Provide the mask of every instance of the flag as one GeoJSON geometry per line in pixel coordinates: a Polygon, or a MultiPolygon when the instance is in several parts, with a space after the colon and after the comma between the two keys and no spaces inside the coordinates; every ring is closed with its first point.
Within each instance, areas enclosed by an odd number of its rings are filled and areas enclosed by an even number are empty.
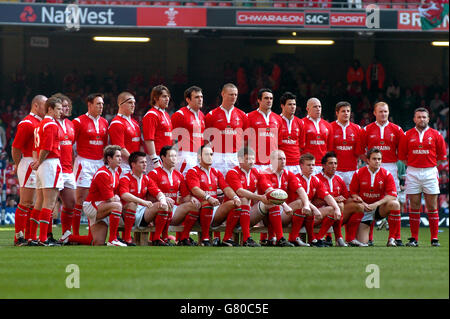
{"type": "Polygon", "coordinates": [[[443,21],[445,16],[448,15],[449,7],[448,0],[430,0],[421,4],[418,9],[420,14],[422,30],[428,30],[433,29],[440,26],[443,21]]]}

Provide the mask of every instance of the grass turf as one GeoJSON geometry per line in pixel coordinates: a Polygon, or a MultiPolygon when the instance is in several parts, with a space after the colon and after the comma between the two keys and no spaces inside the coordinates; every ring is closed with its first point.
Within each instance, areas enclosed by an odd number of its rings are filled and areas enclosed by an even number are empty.
{"type": "MultiPolygon", "coordinates": [[[[420,228],[419,248],[402,247],[386,248],[387,232],[374,230],[375,247],[361,248],[289,248],[265,247],[257,248],[235,247],[100,247],[78,246],[50,247],[12,247],[14,227],[1,226],[0,233],[0,298],[192,298],[209,299],[220,298],[288,298],[301,299],[316,298],[333,299],[350,298],[355,299],[390,298],[449,298],[449,235],[446,227],[440,235],[441,248],[430,247],[429,232],[428,228],[420,228]],[[77,264],[80,270],[80,289],[70,289],[66,287],[66,279],[69,274],[66,270],[68,264],[77,264]],[[371,274],[365,270],[368,264],[377,264],[380,270],[380,288],[369,289],[365,286],[366,278],[371,274]]],[[[61,228],[56,226],[53,230],[56,239],[61,235],[61,228]]],[[[407,237],[409,229],[403,227],[403,238],[407,237]]],[[[86,232],[83,226],[82,234],[86,232]]]]}

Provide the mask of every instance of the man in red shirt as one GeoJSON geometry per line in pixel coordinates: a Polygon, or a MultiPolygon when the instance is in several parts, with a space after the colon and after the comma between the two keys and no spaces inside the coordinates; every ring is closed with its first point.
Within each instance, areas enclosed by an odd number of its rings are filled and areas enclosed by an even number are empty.
{"type": "Polygon", "coordinates": [[[357,161],[363,152],[361,144],[361,140],[362,130],[360,126],[351,122],[350,123],[351,110],[351,106],[349,102],[343,101],[336,104],[336,114],[337,120],[331,123],[333,134],[333,150],[337,157],[337,169],[336,174],[340,176],[348,187],[353,175],[357,168],[357,161]]]}
{"type": "Polygon", "coordinates": [[[223,86],[221,93],[222,99],[222,104],[208,113],[205,117],[205,127],[204,138],[212,143],[214,154],[213,166],[225,176],[228,171],[239,164],[238,162],[237,153],[243,143],[244,132],[248,126],[248,122],[247,115],[235,106],[238,95],[238,90],[233,83],[228,83],[223,86]]]}
{"type": "Polygon", "coordinates": [[[247,130],[246,138],[248,139],[248,144],[256,153],[256,158],[255,167],[261,171],[270,168],[270,155],[273,151],[278,149],[278,133],[282,126],[282,120],[280,116],[273,112],[271,110],[273,103],[273,95],[272,90],[265,88],[259,90],[257,100],[259,105],[257,110],[253,111],[248,114],[248,122],[251,129],[247,130]]]}
{"type": "Polygon", "coordinates": [[[198,156],[199,165],[189,169],[186,175],[186,183],[192,195],[196,197],[201,203],[200,216],[191,213],[186,216],[184,223],[184,229],[181,235],[180,241],[184,246],[188,241],[189,233],[198,216],[202,230],[201,243],[202,246],[211,246],[209,238],[209,234],[210,226],[216,212],[215,206],[220,209],[230,210],[239,207],[241,203],[239,198],[233,190],[226,182],[221,172],[211,167],[213,160],[213,150],[209,144],[205,144],[199,149],[198,156]],[[217,188],[221,189],[229,200],[225,202],[221,205],[217,197],[217,188]]]}
{"type": "MultiPolygon", "coordinates": [[[[31,164],[31,168],[36,170],[36,185],[37,191],[36,198],[35,209],[40,210],[39,221],[39,240],[37,243],[42,246],[56,245],[56,243],[49,241],[47,237],[49,224],[52,218],[52,214],[60,189],[63,189],[64,183],[62,176],[62,168],[60,162],[60,140],[59,129],[55,120],[60,119],[62,112],[62,102],[59,98],[51,97],[45,102],[46,111],[46,115],[37,128],[34,135],[35,147],[38,152],[38,161],[31,164]]],[[[30,231],[32,239],[36,240],[37,223],[30,224],[30,231]]]]}
{"type": "Polygon", "coordinates": [[[364,211],[364,215],[359,226],[358,235],[358,241],[365,244],[369,241],[369,229],[372,222],[388,217],[389,226],[389,236],[387,244],[388,247],[397,247],[396,238],[400,238],[401,220],[400,209],[400,205],[397,199],[397,192],[394,179],[391,173],[381,167],[382,159],[382,154],[379,149],[373,148],[367,152],[368,165],[359,169],[354,175],[350,184],[350,193],[353,201],[361,206],[360,209],[364,211]]]}
{"type": "Polygon", "coordinates": [[[14,164],[14,170],[17,174],[20,188],[20,200],[16,210],[15,221],[15,236],[14,243],[18,246],[24,246],[28,244],[26,239],[30,239],[30,219],[31,217],[38,222],[40,212],[33,208],[36,189],[36,176],[30,165],[38,158],[36,153],[33,157],[34,143],[34,131],[39,125],[45,115],[45,103],[47,99],[44,95],[37,95],[32,99],[30,113],[18,124],[16,134],[13,142],[11,151],[14,164]]]}
{"type": "Polygon", "coordinates": [[[75,135],[75,139],[77,155],[74,164],[74,173],[77,184],[76,195],[76,203],[73,216],[72,228],[75,235],[79,235],[79,230],[83,204],[88,194],[92,179],[97,170],[104,165],[102,160],[103,156],[103,150],[108,141],[108,123],[106,119],[101,116],[104,104],[103,98],[103,94],[99,93],[88,94],[87,101],[88,112],[73,120],[75,135]]]}
{"type": "MultiPolygon", "coordinates": [[[[62,102],[63,111],[60,119],[56,120],[59,128],[60,138],[60,160],[62,168],[62,174],[64,182],[64,188],[60,191],[59,195],[63,205],[61,215],[62,234],[63,234],[67,231],[71,231],[74,206],[76,201],[76,185],[75,176],[73,172],[73,158],[74,128],[73,123],[67,118],[71,115],[72,107],[72,101],[65,94],[58,93],[53,96],[59,97],[62,102]]],[[[49,240],[51,240],[53,236],[49,234],[49,240]]]]}
{"type": "Polygon", "coordinates": [[[406,192],[410,201],[411,209],[409,216],[411,236],[406,246],[418,247],[418,237],[420,221],[421,198],[423,193],[425,204],[427,210],[431,236],[431,245],[436,247],[440,246],[438,239],[439,219],[437,198],[440,192],[438,178],[439,177],[437,167],[439,165],[447,159],[445,141],[441,134],[428,126],[429,120],[429,111],[425,108],[417,108],[414,113],[414,119],[415,127],[407,131],[405,136],[401,140],[399,150],[399,158],[407,164],[406,179],[406,192]]]}
{"type": "MultiPolygon", "coordinates": [[[[350,195],[347,186],[344,181],[336,172],[338,165],[338,161],[335,152],[327,152],[321,162],[323,167],[323,171],[315,176],[323,183],[326,189],[335,200],[340,208],[341,214],[341,219],[334,224],[333,227],[336,242],[336,246],[341,246],[346,247],[347,245],[342,237],[341,228],[343,223],[347,223],[352,212],[347,212],[345,206],[348,202],[350,195]]],[[[315,202],[317,207],[323,206],[324,202],[319,200],[315,202]]]]}
{"type": "Polygon", "coordinates": [[[150,99],[150,104],[152,107],[145,115],[142,121],[143,129],[144,141],[149,161],[147,169],[149,172],[154,168],[161,166],[160,160],[158,156],[163,146],[168,145],[172,145],[172,122],[170,116],[166,110],[168,107],[170,99],[170,93],[167,87],[161,85],[157,85],[152,89],[150,99]]]}
{"type": "Polygon", "coordinates": [[[109,126],[108,131],[111,146],[112,145],[117,145],[121,147],[122,157],[121,167],[123,175],[130,171],[128,160],[129,155],[134,152],[139,151],[141,147],[141,131],[138,123],[131,117],[135,109],[135,98],[130,92],[121,92],[117,98],[118,108],[118,113],[112,120],[109,126]]]}
{"type": "Polygon", "coordinates": [[[172,135],[173,141],[177,140],[179,150],[178,155],[178,159],[177,170],[184,174],[191,168],[198,164],[197,157],[197,152],[203,143],[203,135],[205,127],[205,119],[204,115],[200,110],[203,105],[203,98],[202,89],[196,86],[191,86],[183,94],[188,105],[182,108],[173,114],[171,119],[173,128],[172,135]]]}
{"type": "MultiPolygon", "coordinates": [[[[164,246],[173,244],[168,240],[168,229],[169,225],[180,225],[188,213],[192,211],[198,212],[201,206],[199,201],[195,198],[191,196],[186,184],[185,178],[180,172],[175,169],[177,162],[177,151],[170,145],[166,145],[161,148],[159,155],[162,165],[149,172],[148,176],[154,181],[161,191],[166,197],[169,207],[168,211],[159,211],[154,219],[155,231],[152,235],[152,241],[153,245],[160,245],[164,246]]],[[[179,239],[181,233],[177,233],[179,239]]]]}
{"type": "MultiPolygon", "coordinates": [[[[331,151],[333,148],[333,138],[332,127],[328,122],[321,118],[321,114],[322,106],[320,100],[316,98],[310,98],[307,102],[306,108],[308,115],[303,119],[305,135],[305,147],[300,150],[302,154],[310,153],[315,157],[313,158],[321,159],[327,151],[331,151]]],[[[322,166],[316,165],[314,168],[313,175],[317,174],[322,170],[322,166]]]]}
{"type": "Polygon", "coordinates": [[[295,174],[302,173],[299,165],[300,151],[305,145],[304,125],[302,120],[295,116],[296,108],[296,96],[290,92],[286,92],[281,96],[280,101],[282,111],[281,115],[282,121],[282,125],[278,133],[279,143],[279,149],[285,152],[286,158],[286,169],[295,174]]]}

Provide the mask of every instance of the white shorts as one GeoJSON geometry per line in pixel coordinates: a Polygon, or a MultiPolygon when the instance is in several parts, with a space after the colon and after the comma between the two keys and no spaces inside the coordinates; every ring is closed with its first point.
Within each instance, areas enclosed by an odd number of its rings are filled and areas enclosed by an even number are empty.
{"type": "Polygon", "coordinates": [[[345,183],[347,187],[348,189],[350,184],[350,183],[354,174],[356,171],[347,171],[343,172],[339,171],[336,171],[336,175],[337,175],[342,178],[345,183]]]}
{"type": "MultiPolygon", "coordinates": [[[[137,228],[144,228],[148,226],[141,226],[141,223],[144,217],[144,214],[147,208],[141,205],[138,205],[136,210],[135,221],[134,227],[137,228]]],[[[175,212],[177,208],[177,205],[174,205],[172,211],[175,212]]],[[[157,204],[157,202],[153,204],[157,204]]]]}
{"type": "MultiPolygon", "coordinates": [[[[212,230],[216,229],[222,225],[215,226],[217,227],[212,227],[213,221],[214,221],[214,217],[218,208],[221,205],[213,207],[213,212],[211,222],[210,224],[211,228],[210,226],[211,230],[212,230]]],[[[223,225],[223,222],[222,223],[223,225]]]]}
{"type": "Polygon", "coordinates": [[[25,157],[20,160],[20,161],[18,165],[17,174],[19,182],[19,186],[22,188],[36,188],[36,173],[35,171],[31,169],[30,165],[33,161],[33,157],[25,157]]]}
{"type": "Polygon", "coordinates": [[[180,151],[178,154],[178,161],[176,165],[176,169],[180,171],[183,175],[186,175],[187,171],[191,168],[196,167],[194,166],[198,165],[197,153],[193,152],[180,151]]]}
{"type": "Polygon", "coordinates": [[[79,187],[89,188],[94,175],[104,164],[103,160],[94,160],[88,159],[78,156],[77,156],[74,163],[74,171],[76,183],[76,186],[79,187]]]}
{"type": "Polygon", "coordinates": [[[396,163],[382,163],[381,166],[391,173],[393,175],[396,186],[397,192],[400,191],[400,186],[398,176],[398,168],[396,163]]]}
{"type": "Polygon", "coordinates": [[[295,175],[297,174],[301,174],[301,170],[300,165],[293,165],[291,166],[286,166],[285,169],[295,174],[295,175]]]}
{"type": "Polygon", "coordinates": [[[425,168],[417,168],[409,166],[406,171],[406,182],[405,180],[406,191],[405,189],[406,194],[418,194],[422,193],[429,194],[440,194],[438,174],[438,170],[437,167],[425,168]]]}
{"type": "Polygon", "coordinates": [[[64,188],[75,189],[76,189],[76,184],[75,177],[74,173],[63,173],[62,176],[63,178],[64,188]]]}
{"type": "Polygon", "coordinates": [[[213,158],[213,162],[212,167],[218,170],[225,176],[226,176],[227,172],[232,169],[236,166],[239,166],[239,162],[238,160],[237,153],[214,153],[213,158]]]}
{"type": "Polygon", "coordinates": [[[102,219],[97,220],[97,207],[104,201],[99,201],[95,202],[95,206],[90,202],[85,201],[83,204],[83,210],[87,217],[89,222],[89,225],[92,226],[100,222],[104,222],[105,224],[109,226],[109,216],[106,217],[102,219]]]}
{"type": "Polygon", "coordinates": [[[44,160],[38,168],[36,172],[36,189],[51,188],[55,188],[60,190],[64,188],[64,182],[62,174],[62,168],[60,164],[59,158],[52,158],[44,160]]]}

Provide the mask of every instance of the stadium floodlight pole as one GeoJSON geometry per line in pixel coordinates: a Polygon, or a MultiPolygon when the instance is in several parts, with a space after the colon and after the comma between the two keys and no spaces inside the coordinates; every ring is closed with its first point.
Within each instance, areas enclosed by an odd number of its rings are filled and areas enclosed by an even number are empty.
{"type": "Polygon", "coordinates": [[[112,36],[94,36],[93,39],[94,41],[107,42],[149,42],[151,38],[147,37],[132,37],[112,36]]]}

